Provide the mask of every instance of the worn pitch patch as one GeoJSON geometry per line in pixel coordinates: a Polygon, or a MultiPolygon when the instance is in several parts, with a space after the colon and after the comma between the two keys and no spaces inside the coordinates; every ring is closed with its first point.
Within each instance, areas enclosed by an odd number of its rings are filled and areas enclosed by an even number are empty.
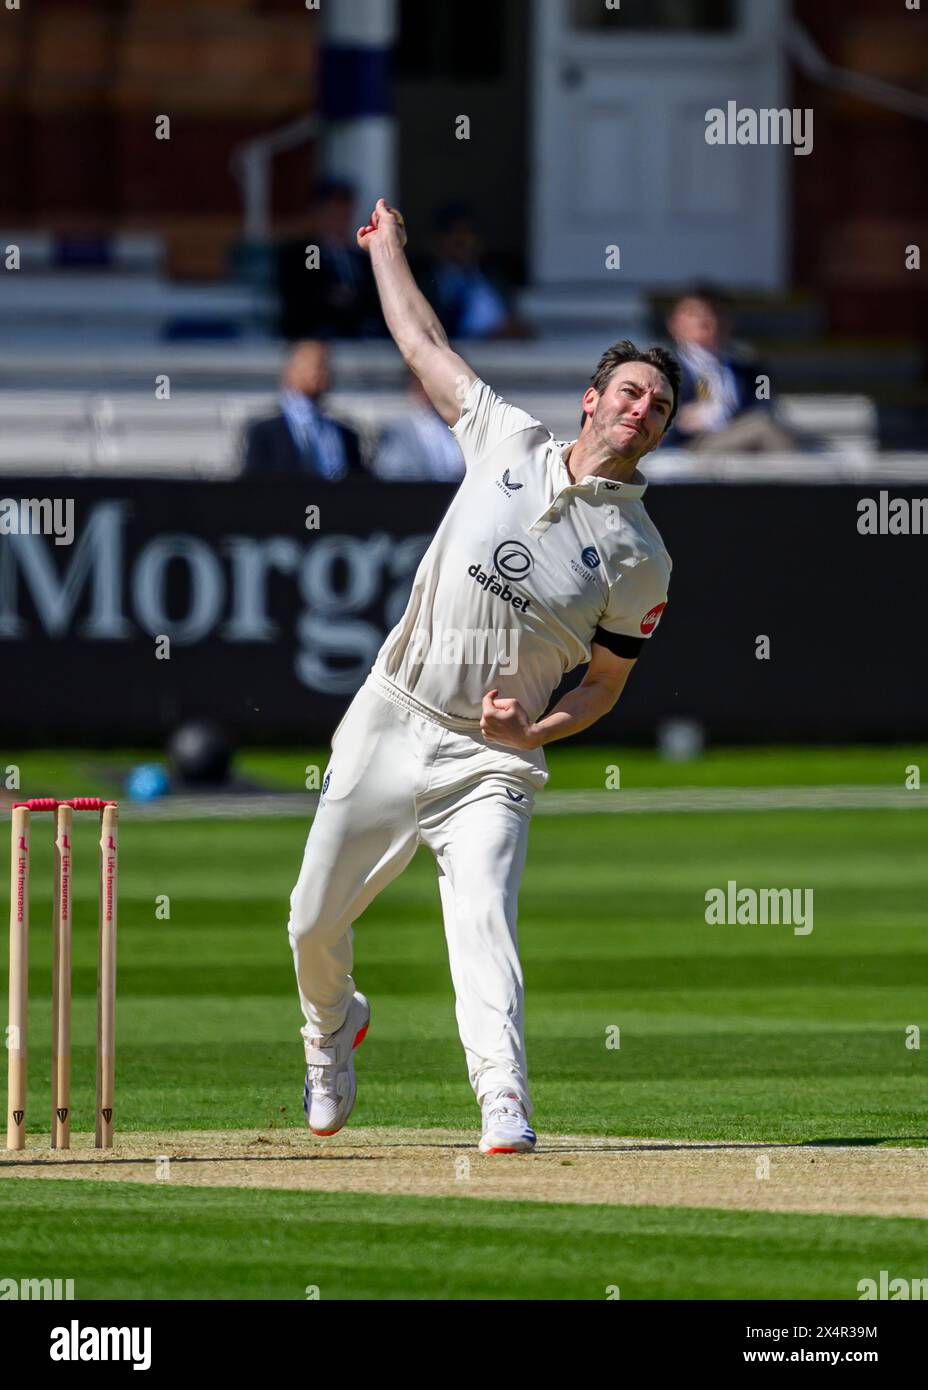
{"type": "Polygon", "coordinates": [[[336,1136],[320,1140],[301,1130],[152,1133],[122,1133],[110,1152],[95,1151],[90,1134],[72,1136],[72,1150],[51,1152],[42,1136],[30,1137],[26,1151],[0,1154],[0,1178],[64,1178],[272,1190],[330,1191],[575,1203],[701,1207],[809,1213],[928,1217],[928,1149],[801,1145],[542,1135],[534,1154],[482,1156],[476,1148],[476,1131],[347,1127],[336,1136]]]}

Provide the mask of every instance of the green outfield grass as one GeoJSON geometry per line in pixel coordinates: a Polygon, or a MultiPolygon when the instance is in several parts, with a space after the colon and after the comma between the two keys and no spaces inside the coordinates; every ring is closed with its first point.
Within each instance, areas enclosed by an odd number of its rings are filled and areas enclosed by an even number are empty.
{"type": "MultiPolygon", "coordinates": [[[[928,744],[850,747],[790,746],[708,749],[701,757],[681,764],[664,760],[651,749],[562,743],[546,748],[552,788],[604,788],[607,766],[619,766],[622,788],[657,787],[875,784],[904,787],[906,767],[914,763],[928,772],[928,744]]],[[[140,762],[166,762],[160,749],[120,749],[106,750],[0,750],[0,776],[8,766],[17,766],[22,797],[88,795],[120,796],[127,771],[140,762]]],[[[300,791],[306,788],[306,767],[324,767],[330,753],[327,744],[286,749],[243,749],[236,754],[234,770],[238,777],[270,789],[300,791]]]]}
{"type": "MultiPolygon", "coordinates": [[[[925,1025],[926,814],[904,810],[543,816],[533,822],[519,917],[526,978],[529,1074],[539,1132],[802,1143],[923,1144],[928,1134],[924,1050],[906,1049],[906,1028],[925,1025]],[[731,879],[743,887],[813,888],[814,931],[799,937],[787,926],[709,926],[704,894],[731,879]],[[605,1046],[615,1025],[622,1045],[605,1046]]],[[[925,1223],[900,1219],[178,1187],[8,1178],[0,1183],[0,1267],[5,1277],[75,1277],[78,1297],[304,1298],[310,1284],[325,1298],[488,1298],[603,1299],[613,1283],[624,1298],[857,1298],[857,1281],[883,1269],[922,1273],[925,1223]]],[[[303,820],[126,822],[121,835],[117,1130],[303,1128],[301,1023],[286,932],[288,900],[309,825],[303,820]]],[[[449,1126],[476,1141],[478,1118],[457,1037],[434,862],[424,849],[357,924],[355,977],[372,1002],[372,1029],[358,1057],[357,1125],[449,1126]]],[[[619,763],[623,786],[866,783],[900,786],[909,761],[928,766],[925,749],[720,750],[680,767],[640,751],[551,749],[552,786],[602,787],[606,764],[619,763]]],[[[75,827],[74,1129],[92,1130],[96,945],[96,822],[86,816],[75,827]]],[[[48,1134],[51,832],[45,817],[34,822],[29,1130],[48,1134]]],[[[26,794],[119,792],[117,754],[22,754],[26,794]]],[[[239,774],[282,787],[300,787],[304,768],[325,752],[243,754],[239,774]]],[[[0,973],[6,970],[6,932],[0,933],[0,973]]]]}
{"type": "MultiPolygon", "coordinates": [[[[928,894],[924,812],[838,812],[540,817],[533,822],[521,903],[520,938],[526,978],[528,1055],[537,1126],[541,1131],[777,1141],[843,1139],[915,1143],[926,1139],[925,1050],[906,1049],[906,1027],[924,1023],[925,905],[928,894]],[[789,926],[710,926],[704,921],[706,891],[733,879],[741,886],[813,888],[814,931],[798,937],[789,926]],[[612,1026],[620,1028],[620,1048],[605,1046],[612,1026]]],[[[303,1125],[301,1024],[286,933],[288,896],[301,859],[306,824],[285,820],[126,824],[121,845],[117,1116],[120,1129],[208,1129],[303,1125]]],[[[376,900],[357,926],[355,979],[372,1001],[372,1029],[359,1056],[358,1124],[473,1128],[478,1118],[457,1036],[433,859],[422,849],[408,870],[376,900]]],[[[96,932],[95,821],[84,817],[75,830],[74,1125],[91,1129],[96,932]]],[[[34,833],[29,1128],[44,1132],[48,1124],[51,849],[47,818],[34,833]]]]}
{"type": "Polygon", "coordinates": [[[920,1272],[924,1263],[924,1223],[914,1220],[734,1212],[671,1207],[617,1207],[369,1195],[182,1188],[174,1186],[43,1180],[0,1183],[0,1267],[5,1278],[73,1277],[77,1299],[305,1299],[313,1286],[321,1299],[464,1299],[605,1300],[611,1286],[622,1299],[858,1299],[858,1282],[885,1269],[920,1272]]]}

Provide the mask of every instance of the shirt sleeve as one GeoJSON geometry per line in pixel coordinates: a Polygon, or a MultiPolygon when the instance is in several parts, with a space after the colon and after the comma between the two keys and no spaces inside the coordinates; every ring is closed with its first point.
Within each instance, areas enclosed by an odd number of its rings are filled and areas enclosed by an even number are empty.
{"type": "Polygon", "coordinates": [[[526,412],[504,400],[478,377],[471,384],[462,404],[462,414],[451,430],[461,448],[468,471],[479,464],[506,439],[523,430],[543,428],[537,420],[526,412]]]}
{"type": "Polygon", "coordinates": [[[592,640],[619,656],[629,659],[637,658],[657,627],[666,606],[671,567],[670,557],[665,553],[650,555],[633,567],[623,571],[622,578],[611,587],[608,605],[601,618],[592,640]]]}

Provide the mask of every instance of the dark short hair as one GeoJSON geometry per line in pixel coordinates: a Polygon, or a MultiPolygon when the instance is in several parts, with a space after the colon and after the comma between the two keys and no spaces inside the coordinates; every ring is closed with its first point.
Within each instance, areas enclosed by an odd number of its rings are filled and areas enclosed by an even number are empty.
{"type": "Polygon", "coordinates": [[[731,318],[733,311],[733,301],[726,291],[719,286],[706,282],[698,282],[690,285],[677,295],[670,310],[671,315],[684,300],[694,299],[708,306],[720,318],[731,318]]]}
{"type": "Polygon", "coordinates": [[[615,343],[604,352],[591,379],[591,385],[601,394],[618,368],[632,362],[642,362],[655,368],[665,376],[671,388],[673,400],[671,410],[665,424],[664,433],[668,431],[677,411],[681,376],[681,370],[676,358],[669,350],[658,346],[642,349],[638,348],[628,339],[615,343]]]}
{"type": "Polygon", "coordinates": [[[356,194],[355,186],[348,180],[338,176],[328,175],[323,177],[316,183],[312,196],[312,201],[315,205],[331,201],[354,201],[356,194]]]}
{"type": "Polygon", "coordinates": [[[433,217],[433,224],[437,232],[445,234],[453,230],[460,225],[477,226],[477,215],[472,205],[462,200],[452,200],[443,204],[435,210],[433,217]]]}

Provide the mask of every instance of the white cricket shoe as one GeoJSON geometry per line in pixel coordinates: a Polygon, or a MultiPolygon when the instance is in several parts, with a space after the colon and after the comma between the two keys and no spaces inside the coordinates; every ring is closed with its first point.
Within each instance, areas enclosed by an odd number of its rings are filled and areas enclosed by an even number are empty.
{"type": "Polygon", "coordinates": [[[338,1031],[305,1045],[307,1065],[303,1104],[310,1130],[318,1136],[329,1136],[338,1132],[348,1120],[355,1102],[357,1090],[353,1051],[363,1040],[368,1030],[370,1019],[370,1006],[365,996],[356,991],[351,1002],[346,1020],[338,1031]]]}
{"type": "Polygon", "coordinates": [[[533,1152],[536,1142],[536,1134],[529,1124],[521,1100],[513,1093],[500,1092],[486,1098],[483,1103],[483,1130],[479,1145],[480,1152],[486,1154],[533,1152]]]}

